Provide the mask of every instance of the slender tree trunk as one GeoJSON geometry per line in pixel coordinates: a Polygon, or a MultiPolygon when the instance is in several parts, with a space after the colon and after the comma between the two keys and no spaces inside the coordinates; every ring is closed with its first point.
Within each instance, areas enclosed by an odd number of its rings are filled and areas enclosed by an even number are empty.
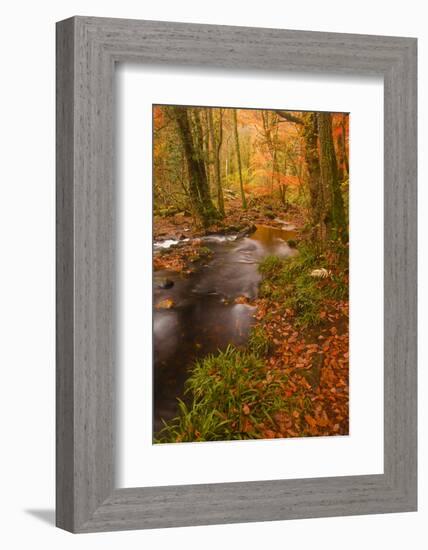
{"type": "Polygon", "coordinates": [[[333,131],[333,139],[336,157],[337,165],[337,171],[339,183],[340,182],[344,181],[345,177],[344,162],[343,151],[341,129],[336,138],[335,139],[333,131]]]}
{"type": "Polygon", "coordinates": [[[261,116],[263,124],[264,136],[271,159],[272,164],[272,168],[270,180],[270,189],[271,195],[273,198],[274,182],[274,164],[275,164],[273,148],[272,146],[271,131],[269,119],[269,112],[266,110],[261,110],[261,116]]]}
{"type": "Polygon", "coordinates": [[[337,164],[333,141],[331,115],[330,113],[317,113],[320,147],[320,159],[321,177],[324,189],[328,191],[329,203],[329,214],[327,218],[327,225],[330,229],[331,238],[339,238],[343,241],[347,241],[347,234],[346,219],[342,194],[338,177],[337,164]]]}
{"type": "Polygon", "coordinates": [[[318,148],[318,130],[317,117],[315,113],[309,112],[302,115],[303,119],[304,152],[308,174],[308,182],[311,210],[312,223],[314,228],[313,238],[320,240],[324,239],[325,235],[324,216],[325,218],[325,196],[321,180],[321,175],[318,148]]]}
{"type": "MultiPolygon", "coordinates": [[[[287,184],[279,183],[279,194],[281,203],[285,206],[286,204],[286,194],[287,184]]],[[[285,153],[284,155],[284,163],[283,172],[285,179],[287,175],[287,159],[285,153]]]]}
{"type": "Polygon", "coordinates": [[[276,167],[276,159],[277,155],[276,146],[276,140],[278,129],[278,125],[276,125],[276,136],[272,138],[272,134],[274,130],[273,122],[270,118],[269,111],[265,110],[261,110],[261,114],[263,125],[264,132],[264,136],[271,159],[272,167],[270,182],[270,188],[272,198],[274,195],[274,190],[276,167]]]}
{"type": "Polygon", "coordinates": [[[272,197],[274,196],[275,178],[276,158],[276,150],[273,150],[272,155],[272,170],[271,187],[271,191],[272,197]]]}
{"type": "Polygon", "coordinates": [[[337,138],[333,141],[335,141],[335,148],[337,159],[337,163],[338,177],[340,182],[343,182],[347,177],[349,168],[346,147],[346,136],[345,119],[346,115],[342,113],[341,115],[336,115],[338,119],[338,127],[337,138]]]}
{"type": "MultiPolygon", "coordinates": [[[[274,132],[274,137],[272,141],[272,146],[273,152],[272,156],[273,166],[273,172],[275,176],[276,181],[278,188],[280,185],[280,180],[278,162],[278,153],[277,149],[278,141],[278,133],[279,127],[277,119],[273,121],[275,125],[274,132]]],[[[284,199],[280,199],[283,201],[284,203],[284,199]]],[[[276,115],[273,116],[276,118],[276,115]]]]}
{"type": "Polygon", "coordinates": [[[213,109],[208,109],[208,121],[211,139],[213,154],[214,152],[214,168],[217,191],[217,197],[218,209],[221,215],[225,216],[224,203],[224,199],[221,178],[220,155],[220,148],[221,150],[223,132],[222,127],[222,118],[223,114],[221,108],[219,115],[218,137],[216,137],[213,116],[213,109]]]}
{"type": "Polygon", "coordinates": [[[212,196],[212,184],[213,180],[212,167],[213,162],[212,157],[215,153],[214,152],[214,146],[212,146],[212,152],[210,149],[210,141],[209,122],[208,118],[209,114],[212,110],[211,108],[204,108],[202,112],[203,112],[203,122],[202,126],[203,134],[203,145],[204,157],[206,169],[208,185],[210,196],[212,196]]]}
{"type": "Polygon", "coordinates": [[[341,128],[341,142],[342,152],[344,164],[344,171],[345,171],[344,175],[347,176],[349,173],[349,162],[347,153],[346,142],[346,117],[349,116],[342,113],[341,128]]]}
{"type": "Polygon", "coordinates": [[[237,110],[233,108],[233,114],[234,130],[236,150],[238,167],[239,176],[240,184],[240,190],[242,202],[242,208],[247,210],[247,203],[244,190],[243,183],[242,175],[241,158],[240,151],[239,138],[237,124],[237,110]]]}

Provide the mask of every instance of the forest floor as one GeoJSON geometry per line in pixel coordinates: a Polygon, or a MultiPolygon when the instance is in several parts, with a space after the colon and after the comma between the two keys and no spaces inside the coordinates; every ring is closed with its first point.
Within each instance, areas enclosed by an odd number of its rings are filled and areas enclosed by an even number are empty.
{"type": "Polygon", "coordinates": [[[226,214],[224,218],[217,223],[204,230],[203,228],[196,225],[193,217],[188,212],[179,212],[173,215],[165,216],[156,215],[154,219],[154,230],[153,237],[155,241],[167,239],[179,239],[183,237],[200,237],[204,235],[216,233],[228,233],[240,230],[249,225],[264,223],[268,223],[273,226],[280,227],[282,221],[286,221],[291,215],[293,222],[297,225],[302,226],[303,222],[303,218],[298,208],[291,206],[280,208],[262,197],[250,200],[247,210],[243,210],[240,199],[229,200],[226,205],[226,214]]]}
{"type": "MultiPolygon", "coordinates": [[[[159,438],[159,442],[172,441],[190,441],[342,435],[349,434],[349,314],[348,291],[348,251],[346,246],[334,244],[317,251],[312,249],[303,229],[303,217],[297,208],[285,211],[271,208],[269,204],[259,200],[245,211],[229,205],[229,214],[221,223],[209,228],[208,233],[236,233],[259,223],[281,228],[285,222],[296,227],[299,256],[283,259],[273,256],[265,258],[259,268],[263,277],[258,298],[250,303],[256,306],[255,321],[246,350],[230,349],[201,361],[195,366],[187,383],[191,399],[180,405],[180,416],[170,422],[159,438]],[[208,388],[203,395],[199,390],[200,386],[208,388]],[[322,276],[311,276],[315,269],[322,276]],[[230,377],[231,368],[236,374],[230,377]]],[[[154,240],[172,239],[185,242],[163,254],[155,256],[155,269],[170,269],[190,274],[195,263],[206,252],[199,238],[208,232],[196,229],[190,216],[178,214],[172,216],[155,218],[154,240]]]]}
{"type": "Polygon", "coordinates": [[[252,232],[256,225],[267,225],[279,228],[290,227],[299,235],[303,226],[303,217],[300,211],[296,207],[279,208],[263,198],[263,197],[249,201],[248,209],[242,210],[240,199],[234,199],[227,202],[226,209],[226,214],[223,219],[207,228],[203,228],[195,224],[194,218],[188,212],[181,212],[167,216],[154,215],[153,238],[154,242],[163,241],[178,241],[169,248],[159,250],[161,254],[154,256],[154,270],[165,269],[178,272],[188,276],[193,270],[198,261],[210,253],[203,245],[201,237],[214,234],[222,235],[252,232]]]}
{"type": "MultiPolygon", "coordinates": [[[[310,321],[302,321],[291,301],[285,294],[293,290],[293,285],[282,288],[279,282],[273,285],[268,294],[259,298],[255,302],[257,309],[256,317],[257,321],[253,331],[252,347],[257,351],[257,345],[264,346],[266,367],[273,381],[278,378],[280,390],[288,400],[287,409],[273,413],[272,418],[257,427],[263,437],[286,437],[349,434],[349,304],[347,299],[330,299],[331,291],[326,291],[332,282],[324,280],[313,283],[320,292],[320,301],[311,305],[315,318],[310,321]]],[[[269,274],[262,284],[269,281],[269,274]]]]}

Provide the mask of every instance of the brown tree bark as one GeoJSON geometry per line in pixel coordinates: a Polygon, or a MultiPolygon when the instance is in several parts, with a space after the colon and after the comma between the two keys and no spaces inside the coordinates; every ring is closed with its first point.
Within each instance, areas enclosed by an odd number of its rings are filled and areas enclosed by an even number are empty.
{"type": "Polygon", "coordinates": [[[325,239],[325,223],[326,199],[321,179],[321,173],[318,149],[318,126],[316,113],[310,112],[302,114],[303,127],[302,132],[304,140],[304,151],[308,175],[308,182],[311,210],[313,229],[313,238],[319,240],[325,239]]]}
{"type": "Polygon", "coordinates": [[[213,169],[212,152],[210,148],[210,141],[209,118],[209,112],[213,110],[210,108],[203,108],[202,111],[202,120],[203,144],[203,157],[205,162],[207,177],[208,185],[210,196],[212,196],[212,184],[214,179],[213,176],[213,169]]]}
{"type": "Polygon", "coordinates": [[[321,112],[317,114],[320,148],[320,159],[321,177],[323,188],[326,192],[329,206],[326,221],[329,232],[332,239],[340,238],[343,242],[347,240],[347,233],[346,218],[342,194],[338,177],[337,164],[333,140],[331,114],[329,113],[321,112]]]}
{"type": "Polygon", "coordinates": [[[223,189],[221,179],[220,154],[221,144],[222,146],[223,128],[223,113],[222,109],[219,110],[218,133],[216,136],[214,122],[213,109],[208,109],[208,121],[214,158],[214,169],[217,192],[217,199],[218,209],[221,215],[225,216],[223,189]]]}
{"type": "MultiPolygon", "coordinates": [[[[204,160],[199,149],[200,140],[194,140],[191,129],[187,107],[170,107],[170,108],[177,125],[178,131],[183,148],[186,161],[189,180],[189,192],[192,203],[201,222],[204,227],[208,226],[217,218],[217,213],[210,197],[206,172],[204,160]]],[[[195,130],[199,133],[199,129],[195,130]]]]}
{"type": "Polygon", "coordinates": [[[242,173],[241,158],[240,151],[239,138],[237,124],[237,109],[233,109],[233,118],[234,128],[235,142],[237,158],[240,184],[240,190],[242,202],[242,208],[247,210],[247,203],[244,189],[243,184],[242,173]]]}
{"type": "Polygon", "coordinates": [[[346,141],[346,117],[350,115],[343,114],[342,112],[341,129],[341,140],[342,152],[344,164],[344,176],[347,176],[349,173],[349,161],[347,152],[346,141]]]}
{"type": "Polygon", "coordinates": [[[271,112],[263,109],[261,112],[264,134],[264,138],[271,158],[272,165],[271,184],[271,194],[274,195],[275,179],[279,190],[280,198],[282,200],[281,190],[279,188],[280,183],[278,177],[278,164],[277,160],[278,136],[278,127],[279,129],[277,114],[271,112]],[[269,114],[272,113],[272,118],[269,114]]]}
{"type": "Polygon", "coordinates": [[[313,240],[321,240],[325,239],[326,233],[325,223],[326,199],[322,184],[321,177],[320,162],[318,150],[318,126],[316,113],[310,112],[302,113],[301,117],[296,116],[287,111],[277,110],[275,111],[283,120],[294,123],[300,126],[303,138],[305,159],[308,177],[308,185],[310,201],[310,216],[313,227],[312,236],[313,240]]]}

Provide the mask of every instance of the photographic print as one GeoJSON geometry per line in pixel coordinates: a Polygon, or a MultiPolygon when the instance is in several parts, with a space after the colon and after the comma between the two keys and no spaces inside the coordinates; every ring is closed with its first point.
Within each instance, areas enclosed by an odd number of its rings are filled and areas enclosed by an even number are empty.
{"type": "Polygon", "coordinates": [[[153,105],[153,443],[175,443],[349,435],[349,113],[169,105],[153,105]]]}

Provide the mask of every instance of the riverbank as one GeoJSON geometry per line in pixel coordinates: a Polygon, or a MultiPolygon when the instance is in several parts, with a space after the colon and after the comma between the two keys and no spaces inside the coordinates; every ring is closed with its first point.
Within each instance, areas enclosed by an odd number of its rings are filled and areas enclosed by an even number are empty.
{"type": "MultiPolygon", "coordinates": [[[[265,257],[272,254],[282,257],[293,256],[297,251],[286,242],[296,234],[277,228],[261,225],[250,236],[228,235],[211,235],[195,239],[204,243],[199,249],[206,248],[210,255],[191,264],[192,273],[159,269],[154,272],[154,309],[153,313],[154,331],[154,386],[155,390],[154,417],[155,434],[163,426],[162,419],[168,421],[178,414],[176,398],[184,398],[184,384],[189,376],[189,369],[195,362],[221,350],[225,350],[229,344],[243,348],[247,344],[250,330],[255,321],[256,306],[251,303],[257,298],[261,277],[257,266],[265,257]]],[[[175,259],[182,246],[178,247],[163,257],[175,259]]],[[[156,242],[157,249],[171,245],[171,241],[156,242]]]]}
{"type": "Polygon", "coordinates": [[[226,210],[226,216],[220,221],[207,228],[203,228],[195,224],[189,212],[179,212],[172,215],[155,215],[153,227],[154,250],[153,265],[155,271],[166,270],[180,273],[184,276],[190,276],[195,270],[201,261],[208,261],[210,257],[210,250],[206,243],[216,238],[235,239],[250,235],[255,231],[257,226],[265,226],[288,232],[293,247],[299,239],[303,225],[303,218],[299,210],[291,206],[279,208],[264,197],[250,200],[247,210],[243,211],[238,200],[229,201],[226,210]]]}
{"type": "Polygon", "coordinates": [[[193,367],[187,383],[186,404],[181,400],[179,414],[158,436],[158,442],[300,437],[349,434],[349,381],[348,290],[347,248],[336,245],[317,252],[303,240],[300,245],[299,255],[286,258],[268,256],[258,265],[262,278],[258,297],[250,302],[256,307],[255,320],[246,346],[229,346],[225,351],[200,359],[193,367]]]}
{"type": "Polygon", "coordinates": [[[277,437],[348,435],[349,431],[349,312],[347,247],[341,247],[337,243],[321,252],[315,252],[308,243],[302,243],[299,256],[285,260],[269,257],[259,266],[264,277],[257,304],[257,322],[253,330],[265,348],[269,347],[265,359],[271,369],[288,378],[284,396],[293,400],[293,413],[279,416],[271,427],[277,437]]]}
{"type": "Polygon", "coordinates": [[[153,236],[153,241],[178,240],[200,237],[210,234],[225,234],[236,233],[249,226],[264,224],[268,224],[274,227],[282,227],[289,219],[295,227],[302,227],[304,223],[302,214],[298,208],[290,204],[281,206],[263,195],[249,199],[247,209],[243,210],[239,199],[228,199],[226,206],[226,212],[225,217],[206,229],[196,223],[190,212],[184,211],[163,214],[158,213],[154,215],[153,236]]]}

